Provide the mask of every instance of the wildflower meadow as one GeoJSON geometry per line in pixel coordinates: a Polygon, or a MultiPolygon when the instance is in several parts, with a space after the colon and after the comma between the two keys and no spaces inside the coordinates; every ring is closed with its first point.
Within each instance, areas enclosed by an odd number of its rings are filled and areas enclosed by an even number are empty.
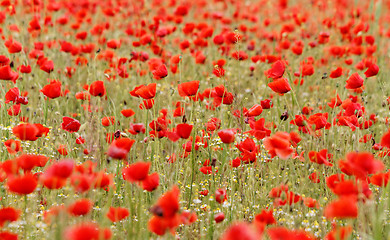
{"type": "Polygon", "coordinates": [[[0,0],[0,240],[93,240],[124,239],[313,240],[390,239],[390,83],[390,0],[0,0]]]}

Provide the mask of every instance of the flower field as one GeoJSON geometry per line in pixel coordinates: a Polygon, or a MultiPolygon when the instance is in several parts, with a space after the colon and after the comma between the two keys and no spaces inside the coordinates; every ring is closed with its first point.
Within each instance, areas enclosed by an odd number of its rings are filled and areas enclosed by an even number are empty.
{"type": "Polygon", "coordinates": [[[390,75],[390,0],[382,0],[130,0],[0,0],[0,158],[0,240],[31,239],[42,240],[171,239],[270,240],[305,240],[390,239],[390,157],[390,84],[386,84],[390,75]]]}

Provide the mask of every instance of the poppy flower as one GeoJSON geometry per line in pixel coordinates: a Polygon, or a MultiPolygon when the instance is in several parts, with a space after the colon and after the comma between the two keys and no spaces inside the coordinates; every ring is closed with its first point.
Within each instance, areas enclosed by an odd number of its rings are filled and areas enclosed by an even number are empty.
{"type": "Polygon", "coordinates": [[[11,39],[12,40],[7,40],[5,43],[6,47],[8,48],[8,52],[11,53],[11,54],[20,52],[22,50],[22,46],[21,43],[20,43],[16,41],[11,39]]]}
{"type": "Polygon", "coordinates": [[[108,147],[107,155],[113,158],[118,159],[126,159],[127,157],[127,155],[135,141],[136,140],[134,140],[127,138],[118,138],[120,139],[115,139],[111,144],[109,148],[108,147]]]}
{"type": "Polygon", "coordinates": [[[349,237],[353,230],[351,226],[333,226],[333,228],[325,237],[326,240],[345,240],[349,239],[349,237]]]}
{"type": "Polygon", "coordinates": [[[96,81],[92,83],[91,84],[89,87],[89,93],[93,96],[97,96],[102,97],[106,95],[106,89],[103,81],[96,81]]]}
{"type": "Polygon", "coordinates": [[[142,102],[139,106],[140,109],[151,109],[153,107],[155,102],[154,99],[146,99],[148,100],[144,100],[143,103],[142,102]]]}
{"type": "Polygon", "coordinates": [[[71,133],[73,132],[77,132],[79,130],[81,125],[79,121],[75,119],[68,117],[63,117],[63,124],[62,122],[61,127],[62,129],[71,133]]]}
{"type": "Polygon", "coordinates": [[[28,100],[26,96],[21,96],[18,87],[14,87],[14,88],[9,89],[6,94],[5,97],[6,100],[5,103],[13,102],[15,104],[21,104],[25,105],[28,104],[28,100]]]}
{"type": "Polygon", "coordinates": [[[242,161],[245,163],[254,162],[256,161],[256,157],[258,150],[258,148],[253,140],[254,139],[248,138],[247,138],[235,146],[240,150],[242,157],[242,161]]]}
{"type": "Polygon", "coordinates": [[[50,84],[44,86],[40,91],[41,92],[47,97],[52,99],[57,98],[61,96],[61,87],[62,85],[60,81],[55,80],[51,80],[50,83],[50,84]]]}
{"type": "Polygon", "coordinates": [[[188,139],[190,137],[192,129],[193,129],[193,125],[192,125],[185,123],[181,123],[183,124],[178,124],[176,127],[177,134],[182,138],[184,139],[188,139]]]}
{"type": "Polygon", "coordinates": [[[290,148],[291,143],[290,142],[290,136],[288,133],[284,132],[278,132],[273,135],[274,136],[268,137],[266,138],[263,143],[268,152],[271,156],[271,158],[278,156],[282,159],[288,159],[291,155],[293,153],[293,149],[290,148]]]}
{"type": "Polygon", "coordinates": [[[128,130],[132,135],[136,135],[140,133],[145,133],[146,131],[145,125],[142,123],[137,123],[135,124],[130,124],[129,130],[128,130]]]}
{"type": "Polygon", "coordinates": [[[0,80],[9,80],[15,83],[19,76],[20,75],[16,72],[13,72],[10,66],[8,65],[3,65],[5,66],[0,66],[0,80]]]}
{"type": "Polygon", "coordinates": [[[53,61],[49,60],[44,60],[46,61],[42,61],[44,62],[40,64],[40,70],[44,71],[48,73],[51,73],[54,69],[54,65],[53,61]]]}
{"type": "Polygon", "coordinates": [[[218,131],[218,135],[223,143],[229,144],[234,142],[235,138],[235,133],[237,132],[233,129],[226,129],[218,131]]]}
{"type": "Polygon", "coordinates": [[[325,207],[324,212],[324,216],[329,219],[337,218],[338,219],[352,218],[356,218],[358,214],[358,210],[356,197],[352,196],[344,196],[332,202],[325,207]]]}
{"type": "Polygon", "coordinates": [[[140,97],[144,99],[151,99],[155,97],[156,91],[156,83],[152,83],[148,85],[142,85],[136,89],[135,93],[137,97],[140,97]]]}
{"type": "Polygon", "coordinates": [[[21,142],[16,140],[10,139],[8,139],[8,140],[4,142],[5,147],[6,146],[8,153],[13,154],[15,154],[23,149],[21,147],[21,142]]]}
{"type": "Polygon", "coordinates": [[[222,222],[225,218],[225,216],[223,212],[221,212],[214,215],[214,220],[217,224],[218,223],[222,222]]]}
{"type": "Polygon", "coordinates": [[[19,115],[20,111],[21,111],[20,106],[21,108],[20,104],[16,104],[12,106],[7,110],[7,114],[10,116],[15,116],[19,115]]]}
{"type": "Polygon", "coordinates": [[[359,88],[363,86],[364,80],[358,73],[353,73],[348,79],[346,82],[346,84],[345,88],[348,89],[355,89],[359,88]]]}
{"type": "Polygon", "coordinates": [[[264,126],[265,122],[265,119],[263,118],[258,119],[260,120],[255,121],[251,120],[249,121],[250,127],[253,130],[250,130],[244,133],[247,133],[254,137],[258,140],[260,140],[268,136],[270,136],[271,132],[272,131],[268,129],[264,126]]]}
{"type": "Polygon", "coordinates": [[[273,91],[277,93],[282,94],[289,92],[291,89],[291,87],[286,78],[278,78],[272,82],[268,83],[268,85],[273,91]]]}
{"type": "Polygon", "coordinates": [[[148,177],[148,173],[150,168],[151,162],[138,162],[129,165],[126,167],[122,169],[122,173],[123,179],[128,181],[131,182],[143,181],[144,180],[148,177]]]}
{"type": "Polygon", "coordinates": [[[0,239],[7,240],[18,240],[18,234],[12,233],[8,231],[0,231],[0,239]]]}
{"type": "Polygon", "coordinates": [[[110,229],[108,228],[101,229],[96,223],[88,222],[83,222],[81,224],[69,227],[65,230],[64,237],[64,239],[69,240],[104,240],[111,239],[112,234],[110,229]]]}
{"type": "Polygon", "coordinates": [[[91,200],[87,199],[80,199],[69,205],[67,210],[71,215],[76,216],[82,216],[88,214],[92,209],[93,204],[91,200]]]}
{"type": "Polygon", "coordinates": [[[13,134],[19,139],[23,141],[27,141],[26,140],[30,141],[34,141],[38,139],[38,136],[40,133],[39,129],[35,124],[23,123],[16,126],[12,129],[13,134]]]}
{"type": "Polygon", "coordinates": [[[314,151],[310,151],[309,154],[309,158],[311,162],[314,162],[319,164],[323,164],[328,166],[332,166],[334,165],[327,160],[331,160],[333,156],[332,154],[329,154],[327,149],[323,149],[318,152],[314,151]]]}
{"type": "Polygon", "coordinates": [[[109,210],[106,215],[108,219],[113,222],[117,222],[122,220],[128,217],[129,215],[130,214],[128,209],[127,208],[119,207],[110,207],[109,210]]]}
{"type": "Polygon", "coordinates": [[[13,222],[18,220],[20,216],[21,212],[20,210],[15,209],[12,207],[4,207],[0,209],[0,227],[3,227],[6,222],[13,222]]]}
{"type": "Polygon", "coordinates": [[[188,97],[196,95],[197,91],[198,93],[199,85],[200,81],[192,81],[188,82],[182,83],[178,85],[178,91],[180,96],[183,97],[188,97]]]}
{"type": "Polygon", "coordinates": [[[155,190],[159,185],[159,174],[155,172],[149,175],[143,180],[142,181],[142,188],[147,191],[151,192],[155,190]]]}
{"type": "Polygon", "coordinates": [[[58,153],[63,156],[69,155],[68,154],[68,153],[66,145],[60,144],[57,149],[58,153]]]}
{"type": "Polygon", "coordinates": [[[349,175],[353,175],[361,179],[365,179],[368,174],[375,174],[383,170],[384,166],[383,162],[374,158],[374,155],[368,152],[351,152],[346,155],[346,160],[339,160],[339,166],[341,171],[349,175]]]}
{"type": "Polygon", "coordinates": [[[277,79],[282,77],[284,73],[285,69],[285,64],[280,60],[279,60],[272,64],[272,66],[271,69],[267,70],[265,73],[265,74],[268,78],[277,79]]]}
{"type": "Polygon", "coordinates": [[[332,78],[337,78],[341,76],[343,72],[343,69],[340,67],[338,67],[330,73],[329,77],[332,78]]]}
{"type": "Polygon", "coordinates": [[[131,109],[123,109],[121,112],[122,115],[127,118],[132,116],[136,113],[131,109]]]}
{"type": "Polygon", "coordinates": [[[378,65],[374,64],[371,64],[368,68],[364,73],[367,78],[369,77],[376,76],[378,74],[379,70],[379,69],[378,65]]]}
{"type": "Polygon", "coordinates": [[[103,117],[101,121],[102,125],[106,127],[112,125],[116,124],[115,123],[115,117],[113,116],[109,117],[103,117]]]}
{"type": "Polygon", "coordinates": [[[218,189],[217,189],[215,193],[215,199],[218,203],[222,204],[223,202],[227,200],[226,190],[224,189],[220,189],[222,188],[218,189]]]}
{"type": "Polygon", "coordinates": [[[152,73],[154,77],[154,79],[159,80],[163,79],[164,78],[168,75],[168,72],[167,67],[163,64],[162,64],[157,67],[156,68],[156,69],[152,71],[152,73]]]}
{"type": "Polygon", "coordinates": [[[384,147],[390,148],[390,131],[388,131],[382,136],[381,140],[380,145],[384,147]]]}
{"type": "Polygon", "coordinates": [[[240,222],[236,223],[233,223],[223,234],[221,238],[221,240],[257,240],[259,239],[259,235],[248,223],[244,222],[240,223],[240,222]]]}
{"type": "Polygon", "coordinates": [[[273,210],[267,210],[263,209],[259,215],[258,213],[255,217],[255,221],[258,222],[265,223],[263,224],[270,225],[275,224],[277,223],[273,215],[273,210]]]}
{"type": "Polygon", "coordinates": [[[248,110],[244,112],[244,116],[249,117],[255,117],[260,115],[263,111],[263,107],[261,105],[257,104],[256,104],[248,110]]]}
{"type": "Polygon", "coordinates": [[[19,176],[13,176],[8,178],[7,185],[9,191],[16,194],[21,195],[26,195],[32,193],[36,188],[38,184],[38,182],[36,178],[33,174],[29,173],[27,173],[27,174],[19,176]]]}
{"type": "Polygon", "coordinates": [[[310,234],[302,230],[290,230],[284,227],[274,227],[268,229],[267,232],[271,240],[282,240],[286,239],[297,240],[314,240],[317,239],[310,234]]]}
{"type": "Polygon", "coordinates": [[[19,167],[25,171],[30,171],[35,167],[44,167],[46,164],[48,160],[48,158],[47,157],[42,155],[28,154],[23,154],[21,155],[15,159],[19,167]]]}
{"type": "Polygon", "coordinates": [[[390,171],[389,171],[385,173],[379,173],[375,174],[370,177],[370,183],[377,186],[382,187],[386,187],[389,181],[390,177],[390,171]]]}

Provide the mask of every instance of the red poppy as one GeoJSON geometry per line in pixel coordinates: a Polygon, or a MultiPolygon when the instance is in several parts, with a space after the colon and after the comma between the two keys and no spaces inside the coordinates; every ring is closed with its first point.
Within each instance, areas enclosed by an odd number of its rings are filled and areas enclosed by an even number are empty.
{"type": "Polygon", "coordinates": [[[145,125],[142,123],[137,123],[135,124],[130,124],[129,130],[128,130],[132,135],[136,135],[140,133],[145,133],[146,131],[145,125]]]}
{"type": "Polygon", "coordinates": [[[3,65],[5,66],[0,66],[0,80],[9,80],[14,82],[15,83],[19,76],[20,75],[16,72],[13,72],[10,66],[8,65],[3,65]]]}
{"type": "Polygon", "coordinates": [[[233,223],[224,233],[221,238],[221,240],[257,240],[259,239],[259,235],[248,223],[244,222],[240,223],[233,223]]]}
{"type": "Polygon", "coordinates": [[[168,71],[166,66],[163,64],[160,65],[154,70],[152,72],[153,75],[156,80],[160,80],[164,78],[168,75],[168,71]]]}
{"type": "Polygon", "coordinates": [[[80,199],[69,205],[67,210],[71,215],[76,216],[82,216],[87,214],[92,210],[93,204],[91,200],[87,199],[80,199]]]}
{"type": "Polygon", "coordinates": [[[329,154],[327,149],[323,149],[318,152],[314,151],[310,151],[309,154],[309,158],[311,162],[316,162],[314,163],[323,164],[328,166],[332,166],[334,165],[327,160],[332,160],[333,155],[331,154],[329,154]]]}
{"type": "Polygon", "coordinates": [[[225,218],[225,216],[223,212],[221,212],[214,215],[214,220],[217,224],[218,223],[222,222],[225,218]]]}
{"type": "Polygon", "coordinates": [[[112,125],[116,124],[115,123],[115,117],[113,116],[109,117],[103,117],[101,121],[102,125],[106,127],[112,125]]]}
{"type": "Polygon", "coordinates": [[[103,240],[110,239],[112,235],[111,230],[108,228],[101,229],[96,223],[84,222],[80,224],[70,227],[67,228],[65,232],[64,237],[66,240],[103,240]]]}
{"type": "Polygon", "coordinates": [[[282,77],[284,73],[285,69],[285,64],[280,60],[279,60],[272,64],[272,66],[271,69],[267,70],[265,73],[265,74],[268,78],[277,79],[282,77]]]}
{"type": "Polygon", "coordinates": [[[156,91],[156,83],[152,83],[148,85],[142,85],[138,87],[137,88],[135,92],[136,96],[145,99],[151,99],[155,97],[156,91]]]}
{"type": "Polygon", "coordinates": [[[370,179],[371,184],[381,187],[386,187],[389,181],[390,177],[390,171],[389,171],[385,173],[378,173],[371,176],[370,179]]]}
{"type": "Polygon", "coordinates": [[[0,209],[0,227],[3,227],[6,222],[13,222],[18,220],[20,216],[21,212],[21,210],[18,210],[11,207],[4,207],[0,209]]]}
{"type": "Polygon", "coordinates": [[[355,89],[359,88],[363,86],[364,80],[358,73],[353,73],[348,79],[346,82],[346,84],[345,88],[348,89],[355,89]]]}
{"type": "Polygon", "coordinates": [[[250,135],[255,137],[258,140],[260,140],[268,136],[270,136],[271,132],[272,131],[264,127],[265,120],[264,118],[260,118],[260,119],[256,121],[250,120],[249,122],[251,130],[244,133],[249,133],[250,135]]]}
{"type": "Polygon", "coordinates": [[[346,155],[346,160],[339,160],[339,166],[341,171],[349,175],[353,175],[361,179],[365,179],[368,174],[375,174],[383,170],[384,166],[383,162],[374,158],[374,155],[368,152],[351,152],[346,155]]]}
{"type": "Polygon", "coordinates": [[[178,124],[176,128],[177,133],[180,137],[184,139],[188,139],[190,137],[192,129],[193,129],[193,125],[192,125],[185,123],[181,123],[183,124],[178,124]]]}
{"type": "Polygon", "coordinates": [[[259,215],[258,213],[255,217],[255,221],[258,222],[265,223],[263,224],[270,225],[275,224],[277,223],[273,215],[273,210],[268,210],[263,209],[259,215]]]}
{"type": "Polygon", "coordinates": [[[334,228],[325,236],[325,240],[345,240],[349,239],[349,237],[353,230],[351,226],[334,226],[334,228]]]}
{"type": "Polygon", "coordinates": [[[330,73],[329,77],[332,78],[337,78],[341,76],[343,72],[343,69],[340,67],[338,67],[330,73]]]}
{"type": "Polygon", "coordinates": [[[261,105],[257,104],[256,104],[248,110],[246,111],[244,111],[244,116],[249,117],[255,117],[260,115],[263,111],[263,109],[261,105]]]}
{"type": "Polygon", "coordinates": [[[7,111],[8,115],[11,116],[15,116],[19,115],[20,111],[21,111],[20,106],[21,108],[20,104],[18,104],[11,106],[7,111]]]}
{"type": "Polygon", "coordinates": [[[60,81],[56,80],[52,80],[51,79],[50,84],[44,86],[40,91],[41,92],[47,97],[52,99],[57,98],[61,96],[61,87],[62,85],[60,81]]]}
{"type": "Polygon", "coordinates": [[[269,228],[267,232],[271,240],[314,240],[317,239],[310,234],[302,230],[290,230],[284,227],[272,227],[274,228],[269,228]]]}
{"type": "Polygon", "coordinates": [[[233,129],[226,129],[218,131],[218,135],[223,143],[229,144],[234,142],[235,138],[235,133],[237,132],[233,129]]]}
{"type": "Polygon", "coordinates": [[[68,153],[66,145],[60,144],[57,149],[58,153],[63,156],[69,155],[68,154],[68,153]]]}
{"type": "Polygon", "coordinates": [[[75,119],[68,117],[63,117],[63,124],[62,122],[61,127],[62,129],[72,133],[73,132],[77,132],[80,128],[81,125],[79,121],[75,119]]]}
{"type": "Polygon", "coordinates": [[[39,129],[35,124],[23,123],[16,126],[12,129],[13,134],[19,139],[23,141],[27,141],[26,140],[30,141],[34,141],[38,139],[38,136],[40,133],[39,129]]]}
{"type": "Polygon", "coordinates": [[[109,148],[108,147],[107,155],[113,158],[118,159],[126,159],[127,157],[127,155],[135,141],[135,140],[127,138],[118,138],[120,139],[115,139],[111,144],[109,148]]]}
{"type": "Polygon", "coordinates": [[[0,231],[0,239],[5,240],[18,240],[18,235],[7,231],[0,231]]]}
{"type": "Polygon", "coordinates": [[[5,103],[13,102],[15,104],[21,104],[25,105],[28,104],[28,100],[26,96],[21,96],[18,87],[14,87],[14,88],[9,89],[6,94],[5,97],[6,100],[5,103]]]}
{"type": "Polygon", "coordinates": [[[254,140],[248,137],[243,141],[236,145],[236,146],[240,151],[242,156],[242,160],[244,163],[255,162],[256,160],[256,156],[258,152],[258,148],[255,143],[254,140]]]}
{"type": "Polygon", "coordinates": [[[36,178],[33,174],[29,173],[27,173],[27,174],[19,176],[13,176],[8,178],[7,186],[9,191],[20,195],[26,195],[32,193],[36,188],[38,184],[38,182],[36,178]]]}
{"type": "Polygon", "coordinates": [[[178,91],[180,96],[183,97],[188,97],[196,95],[199,89],[199,85],[200,81],[192,81],[188,82],[182,83],[178,85],[178,91]]]}
{"type": "Polygon", "coordinates": [[[268,83],[268,85],[273,91],[277,93],[282,94],[289,92],[291,89],[291,87],[287,79],[285,78],[278,78],[272,82],[268,83]]]}
{"type": "Polygon", "coordinates": [[[11,154],[15,154],[23,149],[21,147],[21,142],[16,140],[10,139],[8,139],[8,140],[4,142],[5,147],[6,145],[7,151],[11,154]]]}
{"type": "Polygon", "coordinates": [[[222,204],[223,202],[227,200],[226,190],[224,189],[220,189],[222,188],[218,189],[217,189],[215,193],[215,199],[218,203],[222,204]]]}
{"type": "Polygon", "coordinates": [[[123,179],[128,181],[131,182],[143,181],[144,180],[148,177],[148,173],[150,168],[151,162],[139,162],[131,164],[130,165],[122,169],[122,171],[123,179]]]}
{"type": "Polygon", "coordinates": [[[42,155],[27,154],[23,154],[21,155],[15,159],[17,162],[19,167],[24,170],[27,171],[31,171],[33,168],[38,167],[44,167],[49,159],[46,156],[42,155]]]}
{"type": "Polygon", "coordinates": [[[344,196],[332,202],[325,207],[324,212],[324,216],[329,219],[337,218],[339,219],[352,218],[356,218],[358,214],[358,210],[356,197],[352,196],[344,196]]]}
{"type": "Polygon", "coordinates": [[[284,132],[278,132],[273,135],[274,136],[268,137],[266,138],[263,143],[268,152],[271,156],[271,158],[278,156],[282,159],[288,159],[291,155],[293,153],[293,149],[290,148],[291,143],[290,142],[290,136],[288,133],[284,132]]]}
{"type": "Polygon", "coordinates": [[[379,69],[378,65],[374,64],[371,64],[368,68],[364,73],[367,78],[369,77],[376,76],[378,74],[379,70],[379,69]]]}
{"type": "Polygon", "coordinates": [[[106,95],[106,89],[103,81],[96,81],[92,83],[91,84],[89,87],[89,93],[93,96],[97,96],[102,97],[106,95]]]}
{"type": "Polygon", "coordinates": [[[149,175],[144,179],[142,181],[142,188],[147,191],[151,192],[155,190],[159,185],[159,174],[155,172],[149,175]]]}
{"type": "Polygon", "coordinates": [[[121,112],[122,115],[127,118],[132,116],[136,113],[131,109],[123,109],[121,112]]]}
{"type": "Polygon", "coordinates": [[[108,213],[106,215],[108,219],[113,222],[117,222],[122,220],[128,217],[129,215],[130,214],[128,209],[127,208],[119,207],[110,207],[108,213]]]}

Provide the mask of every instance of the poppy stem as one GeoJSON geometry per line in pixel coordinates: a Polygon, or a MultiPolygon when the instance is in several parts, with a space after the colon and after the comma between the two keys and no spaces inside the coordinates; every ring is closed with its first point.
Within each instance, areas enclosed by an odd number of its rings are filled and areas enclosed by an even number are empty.
{"type": "Polygon", "coordinates": [[[47,125],[47,121],[48,109],[48,99],[46,99],[45,102],[45,125],[47,125]]]}

